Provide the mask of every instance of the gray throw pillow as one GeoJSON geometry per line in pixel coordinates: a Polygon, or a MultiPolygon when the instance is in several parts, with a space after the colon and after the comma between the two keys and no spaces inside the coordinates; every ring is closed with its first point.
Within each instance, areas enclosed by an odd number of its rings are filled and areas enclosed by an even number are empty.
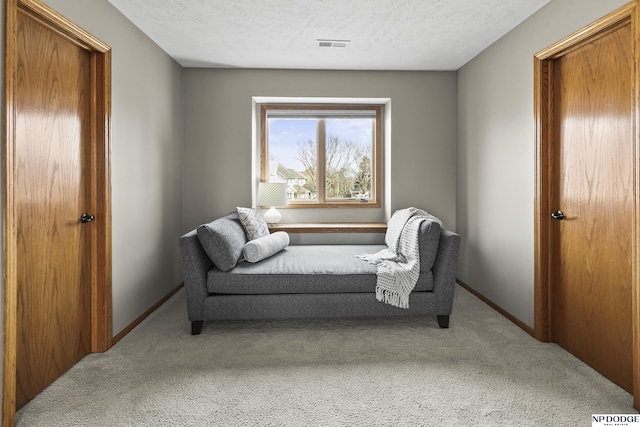
{"type": "Polygon", "coordinates": [[[201,225],[197,230],[198,239],[205,252],[218,269],[222,271],[228,271],[235,267],[242,256],[242,250],[247,241],[245,231],[238,218],[238,214],[234,212],[206,224],[201,225]]]}
{"type": "Polygon", "coordinates": [[[247,239],[252,240],[269,235],[270,233],[267,223],[260,216],[257,211],[251,208],[237,207],[237,211],[239,219],[245,230],[247,239]]]}

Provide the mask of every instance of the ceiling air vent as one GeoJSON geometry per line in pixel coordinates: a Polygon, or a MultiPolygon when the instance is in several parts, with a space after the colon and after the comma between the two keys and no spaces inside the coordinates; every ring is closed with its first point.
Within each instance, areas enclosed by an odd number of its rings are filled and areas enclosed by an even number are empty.
{"type": "Polygon", "coordinates": [[[321,39],[317,39],[318,45],[320,47],[340,47],[342,48],[347,47],[350,42],[350,40],[343,40],[321,39]]]}

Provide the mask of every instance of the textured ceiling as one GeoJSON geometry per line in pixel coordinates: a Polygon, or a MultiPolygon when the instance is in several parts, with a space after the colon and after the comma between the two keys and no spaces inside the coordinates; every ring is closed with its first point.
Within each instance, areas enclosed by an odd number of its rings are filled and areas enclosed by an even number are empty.
{"type": "Polygon", "coordinates": [[[122,13],[184,67],[201,67],[372,70],[456,70],[551,0],[108,0],[122,13]],[[330,39],[351,40],[345,48],[319,48],[316,39],[330,39]]]}

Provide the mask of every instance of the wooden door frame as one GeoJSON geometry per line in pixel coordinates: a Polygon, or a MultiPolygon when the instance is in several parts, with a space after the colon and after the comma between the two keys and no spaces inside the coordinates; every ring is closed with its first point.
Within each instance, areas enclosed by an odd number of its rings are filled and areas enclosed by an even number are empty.
{"type": "Polygon", "coordinates": [[[633,57],[634,65],[632,86],[633,96],[632,100],[634,147],[634,199],[632,234],[632,286],[633,358],[633,383],[634,409],[640,409],[640,157],[640,133],[638,128],[640,121],[639,101],[640,97],[640,52],[639,48],[640,34],[640,11],[638,6],[639,0],[635,0],[534,55],[534,106],[536,153],[535,168],[534,257],[534,336],[541,341],[553,341],[552,294],[552,220],[549,214],[557,208],[553,204],[554,197],[552,184],[553,180],[554,160],[552,153],[553,141],[552,123],[553,113],[553,88],[552,83],[553,61],[567,53],[586,40],[605,34],[622,24],[630,24],[633,37],[633,57]]]}
{"type": "Polygon", "coordinates": [[[103,352],[111,347],[112,338],[111,273],[111,166],[110,162],[111,144],[111,48],[42,3],[38,0],[5,0],[5,35],[4,114],[5,136],[3,153],[4,157],[4,324],[2,426],[14,425],[16,396],[17,302],[17,216],[15,201],[17,165],[15,159],[16,135],[16,103],[18,62],[17,57],[17,27],[18,13],[26,13],[60,35],[89,52],[91,56],[92,91],[91,98],[91,131],[90,166],[92,171],[90,181],[90,207],[96,219],[92,224],[91,237],[91,352],[103,352]]]}

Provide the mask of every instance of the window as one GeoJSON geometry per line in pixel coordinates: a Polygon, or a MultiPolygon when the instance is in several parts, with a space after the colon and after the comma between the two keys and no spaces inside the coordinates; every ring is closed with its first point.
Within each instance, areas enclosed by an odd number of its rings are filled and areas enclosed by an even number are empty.
{"type": "Polygon", "coordinates": [[[261,133],[261,181],[266,182],[286,182],[289,207],[380,207],[380,161],[381,107],[372,105],[263,105],[261,111],[262,128],[261,133]]]}

